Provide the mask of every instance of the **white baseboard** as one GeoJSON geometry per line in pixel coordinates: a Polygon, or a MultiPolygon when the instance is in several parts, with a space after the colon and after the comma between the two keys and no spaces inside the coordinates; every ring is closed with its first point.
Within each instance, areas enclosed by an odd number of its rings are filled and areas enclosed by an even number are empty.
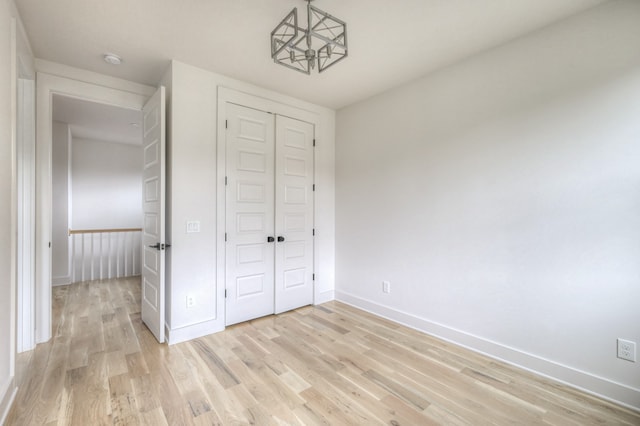
{"type": "Polygon", "coordinates": [[[174,329],[165,328],[165,336],[167,344],[171,345],[183,342],[219,332],[224,330],[224,324],[220,325],[220,321],[214,319],[212,320],[206,321],[174,329]]]}
{"type": "Polygon", "coordinates": [[[0,389],[0,424],[4,425],[7,417],[11,408],[17,392],[17,388],[15,384],[15,379],[12,375],[8,380],[0,389]]]}
{"type": "Polygon", "coordinates": [[[324,292],[320,293],[319,292],[316,296],[314,301],[314,305],[317,305],[331,301],[335,299],[335,292],[332,290],[324,292]]]}
{"type": "Polygon", "coordinates": [[[450,327],[410,314],[381,305],[377,303],[345,292],[335,291],[336,300],[425,333],[529,371],[546,377],[634,410],[640,411],[640,390],[546,359],[450,327]]]}
{"type": "MultiPolygon", "coordinates": [[[[165,325],[165,337],[168,345],[172,345],[194,339],[225,330],[224,324],[221,325],[219,320],[212,319],[207,321],[188,325],[183,327],[172,329],[165,325]]],[[[316,305],[334,300],[335,295],[333,290],[317,294],[314,303],[316,305]]]]}
{"type": "Polygon", "coordinates": [[[62,276],[58,277],[52,277],[52,286],[57,286],[68,285],[72,283],[71,277],[69,276],[62,276]]]}

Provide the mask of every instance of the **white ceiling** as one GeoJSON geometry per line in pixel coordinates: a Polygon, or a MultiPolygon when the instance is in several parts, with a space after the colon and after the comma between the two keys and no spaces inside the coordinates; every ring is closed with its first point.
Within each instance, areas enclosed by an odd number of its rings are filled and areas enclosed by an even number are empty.
{"type": "Polygon", "coordinates": [[[155,86],[172,58],[177,60],[315,103],[337,109],[421,76],[478,52],[501,44],[603,2],[605,0],[315,0],[315,6],[347,22],[348,26],[349,57],[323,73],[307,76],[273,63],[270,57],[270,32],[293,7],[297,5],[302,21],[306,19],[304,0],[54,0],[16,0],[36,57],[155,86]],[[125,60],[118,68],[103,62],[102,53],[115,52],[125,60]]]}
{"type": "Polygon", "coordinates": [[[142,141],[142,132],[141,128],[142,112],[138,110],[131,110],[93,102],[57,95],[53,95],[53,101],[52,116],[53,120],[68,123],[72,134],[74,138],[98,140],[100,141],[141,145],[142,141]]]}

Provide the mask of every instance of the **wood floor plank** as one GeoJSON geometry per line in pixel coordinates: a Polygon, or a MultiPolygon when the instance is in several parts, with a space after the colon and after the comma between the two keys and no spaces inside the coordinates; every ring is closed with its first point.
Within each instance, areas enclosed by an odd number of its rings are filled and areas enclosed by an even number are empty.
{"type": "Polygon", "coordinates": [[[53,288],[53,340],[18,358],[19,391],[5,424],[12,426],[33,425],[275,425],[505,425],[509,424],[572,425],[640,425],[640,413],[608,402],[553,381],[503,363],[338,302],[307,307],[234,325],[226,331],[169,347],[158,343],[140,319],[140,278],[131,278],[78,283],[53,288]]]}

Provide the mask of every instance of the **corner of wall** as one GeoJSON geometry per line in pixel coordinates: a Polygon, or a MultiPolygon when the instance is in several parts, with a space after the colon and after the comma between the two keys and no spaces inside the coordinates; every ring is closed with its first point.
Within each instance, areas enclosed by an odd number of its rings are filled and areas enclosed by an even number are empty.
{"type": "Polygon", "coordinates": [[[175,329],[170,329],[167,325],[165,328],[165,336],[168,345],[172,345],[190,340],[199,338],[204,336],[222,331],[225,329],[224,324],[220,321],[213,319],[215,320],[210,320],[200,323],[193,324],[175,329]]]}
{"type": "Polygon", "coordinates": [[[4,386],[0,387],[0,424],[4,425],[7,417],[11,408],[17,392],[17,388],[15,382],[14,377],[11,377],[9,381],[4,386]]]}

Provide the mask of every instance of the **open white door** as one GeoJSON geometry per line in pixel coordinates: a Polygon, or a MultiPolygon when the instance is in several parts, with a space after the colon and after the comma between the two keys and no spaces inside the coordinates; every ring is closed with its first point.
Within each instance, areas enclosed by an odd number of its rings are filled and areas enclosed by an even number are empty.
{"type": "Polygon", "coordinates": [[[142,301],[141,312],[142,320],[160,343],[164,342],[165,310],[165,225],[164,220],[165,198],[165,89],[162,85],[143,108],[143,211],[144,217],[142,243],[142,286],[141,297],[142,301]]]}

